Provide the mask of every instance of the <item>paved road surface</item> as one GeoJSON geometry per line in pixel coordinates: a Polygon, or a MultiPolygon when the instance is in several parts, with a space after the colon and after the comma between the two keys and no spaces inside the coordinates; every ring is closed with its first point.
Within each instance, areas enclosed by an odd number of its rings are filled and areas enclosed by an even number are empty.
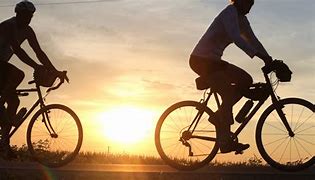
{"type": "Polygon", "coordinates": [[[28,163],[0,162],[0,179],[49,179],[69,179],[73,180],[80,179],[86,179],[90,180],[99,179],[106,179],[113,180],[117,179],[128,180],[178,180],[196,180],[200,179],[219,180],[287,180],[315,180],[315,168],[312,168],[306,171],[295,173],[291,173],[281,172],[269,167],[265,168],[208,168],[204,168],[196,171],[186,172],[178,171],[168,166],[162,165],[113,165],[91,164],[71,164],[60,168],[50,169],[35,163],[28,163]]]}

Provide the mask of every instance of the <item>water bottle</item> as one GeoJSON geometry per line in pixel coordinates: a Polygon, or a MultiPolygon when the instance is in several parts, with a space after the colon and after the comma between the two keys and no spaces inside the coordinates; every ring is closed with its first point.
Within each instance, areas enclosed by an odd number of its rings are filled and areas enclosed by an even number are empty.
{"type": "Polygon", "coordinates": [[[252,100],[248,100],[243,106],[240,110],[238,114],[236,115],[235,119],[238,123],[242,123],[245,119],[246,116],[253,106],[253,104],[254,104],[252,100]]]}

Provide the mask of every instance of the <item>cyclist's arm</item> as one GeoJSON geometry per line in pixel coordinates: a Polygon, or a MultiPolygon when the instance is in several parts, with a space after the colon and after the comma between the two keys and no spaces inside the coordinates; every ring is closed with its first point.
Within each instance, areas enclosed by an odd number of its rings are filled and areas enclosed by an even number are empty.
{"type": "Polygon", "coordinates": [[[38,59],[46,68],[56,71],[58,71],[53,65],[46,54],[45,53],[41,48],[39,44],[36,36],[35,33],[31,27],[29,27],[28,30],[27,35],[27,39],[29,44],[35,53],[38,59]]]}
{"type": "Polygon", "coordinates": [[[236,9],[235,9],[229,8],[231,9],[228,9],[222,13],[222,22],[226,31],[228,35],[239,48],[243,50],[246,54],[252,58],[254,57],[257,52],[257,51],[252,45],[245,41],[246,40],[242,38],[241,35],[238,19],[238,15],[236,9]]]}
{"type": "Polygon", "coordinates": [[[244,16],[240,21],[241,32],[241,36],[254,47],[258,50],[257,51],[255,55],[256,56],[263,60],[266,63],[268,63],[273,60],[266,50],[262,44],[258,39],[254,33],[246,16],[244,16]]]}
{"type": "Polygon", "coordinates": [[[35,69],[38,65],[33,59],[29,57],[25,51],[21,48],[19,43],[18,42],[16,35],[17,35],[16,31],[14,29],[16,28],[12,28],[7,26],[4,31],[4,33],[8,35],[9,39],[10,45],[14,53],[21,61],[35,69]]]}

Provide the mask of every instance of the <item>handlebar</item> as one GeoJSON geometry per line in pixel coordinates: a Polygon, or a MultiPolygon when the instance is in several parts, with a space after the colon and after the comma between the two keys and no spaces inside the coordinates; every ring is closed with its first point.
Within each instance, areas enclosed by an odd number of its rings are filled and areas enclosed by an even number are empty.
{"type": "MultiPolygon", "coordinates": [[[[53,90],[55,90],[59,88],[64,82],[65,79],[69,84],[69,78],[67,76],[67,71],[62,71],[59,76],[57,76],[60,80],[60,81],[56,86],[50,87],[48,88],[46,92],[48,93],[49,92],[53,90]]],[[[36,84],[35,78],[34,80],[29,81],[28,84],[34,84],[34,83],[36,84]]]]}
{"type": "Polygon", "coordinates": [[[263,72],[263,73],[268,74],[272,72],[273,71],[272,64],[271,62],[270,64],[266,64],[265,66],[261,68],[263,72]]]}
{"type": "Polygon", "coordinates": [[[261,68],[264,73],[267,74],[271,73],[271,72],[276,70],[279,66],[279,64],[283,63],[283,62],[282,60],[278,60],[276,59],[274,60],[270,63],[265,65],[265,66],[261,68]]]}
{"type": "Polygon", "coordinates": [[[48,89],[46,92],[49,93],[50,91],[58,89],[64,82],[65,81],[60,81],[57,85],[49,88],[48,89]]]}
{"type": "Polygon", "coordinates": [[[69,78],[67,76],[67,71],[62,71],[60,76],[57,77],[60,79],[60,82],[55,86],[48,88],[47,92],[46,90],[47,93],[53,90],[55,90],[59,88],[64,82],[65,79],[69,84],[69,78]]]}

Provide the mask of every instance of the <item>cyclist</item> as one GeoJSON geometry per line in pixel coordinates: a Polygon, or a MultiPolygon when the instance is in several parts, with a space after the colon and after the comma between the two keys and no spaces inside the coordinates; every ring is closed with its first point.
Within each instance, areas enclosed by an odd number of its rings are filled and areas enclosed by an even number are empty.
{"type": "Polygon", "coordinates": [[[19,100],[16,94],[16,88],[22,81],[24,77],[24,72],[8,62],[14,53],[22,62],[23,62],[35,69],[34,70],[43,68],[43,66],[36,63],[20,46],[26,39],[31,47],[32,48],[41,64],[43,64],[45,68],[57,74],[57,76],[62,80],[62,72],[59,71],[54,67],[45,53],[41,48],[38,42],[34,31],[29,25],[36,9],[32,2],[25,0],[16,4],[15,9],[16,16],[13,17],[0,23],[0,90],[1,99],[0,103],[1,121],[1,130],[0,151],[5,156],[9,158],[15,158],[16,156],[10,147],[9,135],[12,125],[17,125],[23,116],[25,112],[21,111],[17,114],[17,109],[19,105],[19,100]],[[7,103],[7,112],[4,113],[5,109],[3,104],[7,103]],[[2,115],[7,114],[6,118],[2,115]]]}
{"type": "Polygon", "coordinates": [[[248,55],[252,58],[256,56],[263,60],[266,64],[270,63],[272,59],[263,46],[256,37],[246,16],[254,4],[254,0],[231,0],[229,5],[224,9],[221,12],[215,19],[192,51],[189,62],[192,70],[202,77],[207,77],[207,83],[218,92],[222,98],[222,105],[218,111],[208,120],[217,127],[220,150],[224,153],[235,151],[239,153],[250,147],[248,144],[243,144],[232,140],[230,133],[230,126],[234,123],[232,111],[232,107],[241,99],[243,91],[249,88],[253,81],[251,76],[247,72],[240,68],[221,59],[224,50],[229,44],[234,43],[248,55]],[[223,119],[219,124],[218,119],[223,119]]]}

